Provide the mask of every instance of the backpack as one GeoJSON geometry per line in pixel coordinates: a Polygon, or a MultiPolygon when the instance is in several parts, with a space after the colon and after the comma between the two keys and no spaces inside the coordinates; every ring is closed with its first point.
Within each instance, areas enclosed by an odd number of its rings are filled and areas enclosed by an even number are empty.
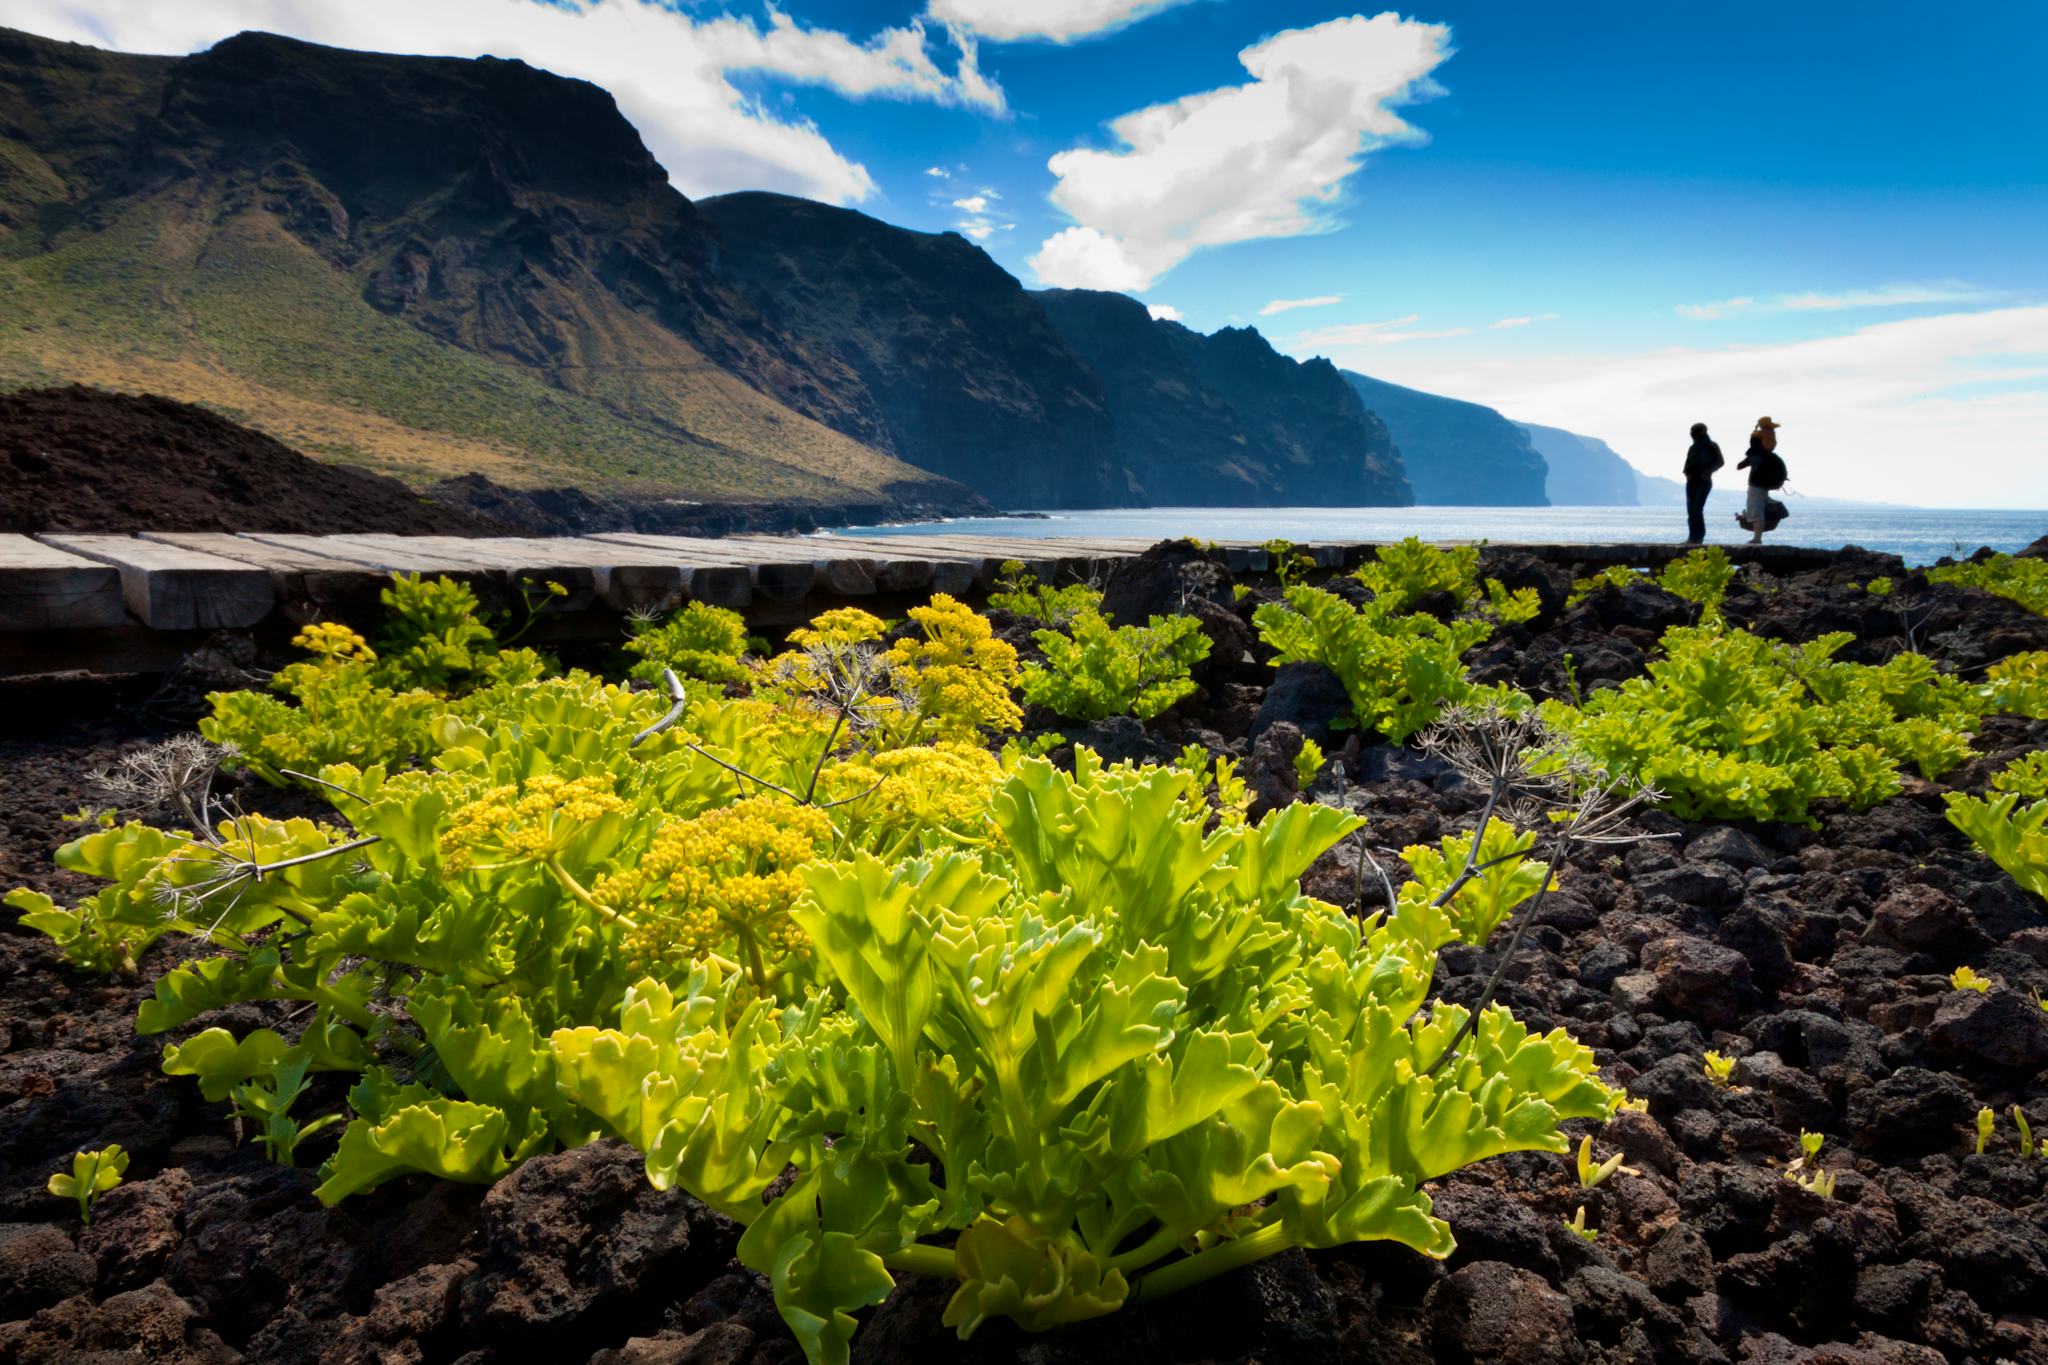
{"type": "Polygon", "coordinates": [[[1753,481],[1755,485],[1769,491],[1781,490],[1789,478],[1786,462],[1773,451],[1761,451],[1756,462],[1757,467],[1753,481]]]}

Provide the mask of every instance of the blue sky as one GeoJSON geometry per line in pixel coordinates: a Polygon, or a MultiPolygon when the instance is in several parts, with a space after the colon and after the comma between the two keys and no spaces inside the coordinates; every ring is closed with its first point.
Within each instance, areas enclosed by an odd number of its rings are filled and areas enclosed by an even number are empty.
{"type": "Polygon", "coordinates": [[[342,7],[279,0],[10,0],[5,23],[137,51],[190,51],[246,26],[381,50],[511,54],[607,85],[687,194],[761,186],[842,202],[911,228],[966,231],[1026,283],[1122,288],[1199,329],[1255,324],[1281,348],[1607,438],[1644,469],[1670,473],[1691,420],[1709,420],[1728,444],[1766,411],[1785,424],[1784,447],[1808,491],[1945,505],[2048,505],[2048,106],[2039,96],[2048,4],[2011,0],[1948,14],[1903,4],[1444,3],[1391,15],[1291,0],[792,0],[784,7],[614,0],[360,0],[342,7]]]}

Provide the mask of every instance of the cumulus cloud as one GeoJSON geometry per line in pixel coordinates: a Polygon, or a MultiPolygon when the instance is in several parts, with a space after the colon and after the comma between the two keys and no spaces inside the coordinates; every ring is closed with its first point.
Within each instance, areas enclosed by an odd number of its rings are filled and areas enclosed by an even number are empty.
{"type": "Polygon", "coordinates": [[[1297,299],[1277,299],[1270,301],[1259,310],[1259,316],[1271,316],[1298,309],[1329,306],[1341,303],[1344,297],[1341,293],[1297,299]]]}
{"type": "Polygon", "coordinates": [[[915,20],[860,41],[833,30],[806,27],[771,4],[765,25],[729,15],[701,20],[656,0],[585,0],[561,5],[530,0],[353,0],[343,5],[284,0],[10,0],[5,21],[11,26],[67,40],[138,53],[194,52],[241,30],[259,29],[331,45],[385,52],[518,58],[559,74],[591,80],[611,91],[680,190],[693,196],[744,188],[774,189],[843,204],[864,199],[876,190],[867,168],[839,152],[813,123],[774,114],[731,83],[733,73],[754,72],[831,89],[848,97],[920,100],[1004,113],[1003,92],[980,72],[971,35],[958,43],[951,73],[940,66],[924,24],[915,20]]]}
{"type": "Polygon", "coordinates": [[[1178,322],[1183,319],[1182,311],[1173,306],[1164,304],[1152,304],[1147,307],[1148,315],[1154,320],[1161,320],[1178,322]]]}
{"type": "Polygon", "coordinates": [[[1337,325],[1307,330],[1297,336],[1297,345],[1314,351],[1333,350],[1353,347],[1387,345],[1413,341],[1449,338],[1470,335],[1472,328],[1458,327],[1436,330],[1416,330],[1413,325],[1419,321],[1419,314],[1410,315],[1387,321],[1337,325]]]}
{"type": "Polygon", "coordinates": [[[924,174],[929,177],[944,179],[950,178],[951,172],[938,166],[930,166],[925,169],[924,174]]]}
{"type": "Polygon", "coordinates": [[[1760,412],[1787,423],[1783,445],[1798,489],[1807,493],[1959,507],[2048,507],[2048,459],[2043,459],[2048,420],[2048,303],[1884,321],[1836,335],[1787,343],[1716,348],[1675,348],[1637,355],[1547,355],[1535,358],[1428,358],[1425,351],[1390,365],[1387,351],[1372,355],[1373,373],[1380,377],[1494,406],[1516,419],[1554,425],[1604,438],[1641,469],[1675,475],[1692,421],[1705,421],[1717,431],[1746,431],[1760,412]]]}
{"type": "Polygon", "coordinates": [[[989,202],[988,196],[983,195],[975,195],[964,198],[953,200],[951,206],[964,212],[972,214],[981,214],[987,210],[989,202]]]}
{"type": "Polygon", "coordinates": [[[1111,32],[1187,0],[1027,0],[931,0],[927,13],[932,19],[997,41],[1042,40],[1063,43],[1111,32]]]}
{"type": "Polygon", "coordinates": [[[1329,229],[1345,183],[1372,150],[1423,138],[1394,109],[1438,91],[1429,74],[1450,55],[1449,29],[1385,14],[1369,19],[1357,15],[1275,34],[1238,53],[1252,81],[1199,93],[1125,114],[1109,125],[1123,150],[1070,149],[1051,157],[1052,201],[1076,222],[1047,239],[1029,263],[1045,283],[1062,286],[1140,291],[1200,247],[1329,229]]]}
{"type": "Polygon", "coordinates": [[[1744,296],[1704,304],[1678,305],[1675,310],[1681,316],[1695,320],[1715,320],[1750,311],[1771,313],[1825,311],[1988,302],[2006,298],[2007,294],[1953,281],[1937,283],[1900,283],[1874,288],[1832,292],[1813,291],[1780,295],[1767,300],[1744,296]]]}

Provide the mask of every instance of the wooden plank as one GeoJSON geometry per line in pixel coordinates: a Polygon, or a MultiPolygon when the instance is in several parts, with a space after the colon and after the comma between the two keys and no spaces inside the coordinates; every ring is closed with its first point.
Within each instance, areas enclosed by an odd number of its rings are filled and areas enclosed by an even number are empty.
{"type": "Polygon", "coordinates": [[[386,573],[398,572],[432,574],[475,570],[470,564],[409,546],[382,545],[360,536],[344,535],[312,535],[296,533],[244,533],[243,538],[263,544],[295,549],[386,573]]]}
{"type": "Polygon", "coordinates": [[[48,535],[40,538],[58,548],[112,565],[119,570],[123,599],[131,613],[151,628],[163,630],[249,628],[266,618],[277,602],[269,572],[245,563],[179,546],[122,535],[48,535]]]}
{"type": "Polygon", "coordinates": [[[115,627],[127,620],[119,571],[110,565],[16,534],[0,534],[0,629],[23,630],[115,627]]]}
{"type": "Polygon", "coordinates": [[[365,566],[307,550],[269,544],[242,535],[206,532],[141,532],[139,538],[210,554],[268,570],[276,577],[281,574],[326,573],[377,576],[365,566]]]}

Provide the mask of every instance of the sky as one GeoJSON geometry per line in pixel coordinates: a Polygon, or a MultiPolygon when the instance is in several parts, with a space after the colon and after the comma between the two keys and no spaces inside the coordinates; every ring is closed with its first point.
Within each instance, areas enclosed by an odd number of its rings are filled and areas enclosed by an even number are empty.
{"type": "Polygon", "coordinates": [[[1119,289],[1197,330],[1254,325],[1280,349],[1605,439],[1646,472],[1675,474],[1694,420],[1737,449],[1758,415],[1775,418],[1797,491],[1936,506],[2048,508],[2048,122],[2037,64],[2048,47],[2048,3],[2002,0],[1942,10],[1888,0],[1728,0],[1685,6],[1627,0],[1458,0],[1387,14],[1292,0],[436,0],[0,0],[0,24],[127,51],[189,53],[249,27],[378,51],[510,56],[606,86],[685,195],[767,188],[847,205],[909,228],[966,234],[1027,285],[1119,289]]]}

